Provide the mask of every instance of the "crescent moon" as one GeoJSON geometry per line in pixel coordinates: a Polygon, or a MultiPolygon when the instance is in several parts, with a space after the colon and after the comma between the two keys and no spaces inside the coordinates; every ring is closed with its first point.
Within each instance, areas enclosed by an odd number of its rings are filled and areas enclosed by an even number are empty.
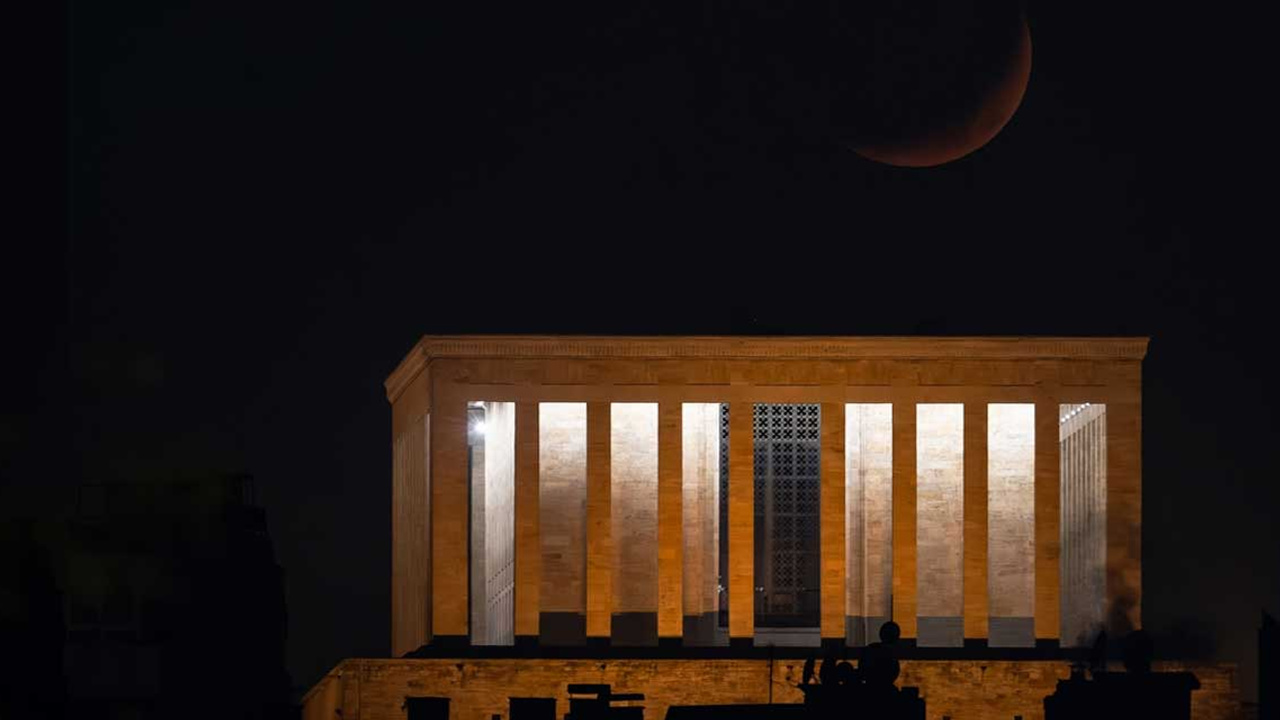
{"type": "Polygon", "coordinates": [[[873,161],[901,167],[932,167],[956,160],[972,153],[989,143],[1005,126],[1019,107],[1029,82],[1031,69],[1032,47],[1029,29],[1024,17],[1016,50],[1004,76],[992,89],[976,111],[963,120],[917,138],[876,145],[852,145],[851,149],[858,154],[873,161]]]}

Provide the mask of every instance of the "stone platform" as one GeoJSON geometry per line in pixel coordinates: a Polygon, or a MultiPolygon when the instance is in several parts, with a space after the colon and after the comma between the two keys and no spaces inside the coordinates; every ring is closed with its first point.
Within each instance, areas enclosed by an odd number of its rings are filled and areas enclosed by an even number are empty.
{"type": "MultiPolygon", "coordinates": [[[[567,711],[567,686],[571,683],[606,683],[621,691],[645,693],[645,719],[662,720],[671,704],[799,703],[804,700],[799,688],[804,660],[797,657],[752,659],[493,659],[455,658],[415,659],[346,659],[325,676],[304,698],[304,720],[399,720],[405,717],[402,707],[406,696],[441,696],[451,698],[451,720],[489,720],[494,715],[508,716],[508,696],[555,697],[558,718],[567,711]]],[[[1019,715],[1026,720],[1043,720],[1043,699],[1054,692],[1057,681],[1069,677],[1069,663],[1064,660],[910,660],[903,660],[899,684],[919,687],[930,720],[1007,720],[1019,715]]],[[[1192,694],[1192,716],[1197,720],[1235,720],[1242,713],[1234,664],[1157,663],[1155,671],[1190,671],[1198,677],[1201,687],[1192,694]]]]}

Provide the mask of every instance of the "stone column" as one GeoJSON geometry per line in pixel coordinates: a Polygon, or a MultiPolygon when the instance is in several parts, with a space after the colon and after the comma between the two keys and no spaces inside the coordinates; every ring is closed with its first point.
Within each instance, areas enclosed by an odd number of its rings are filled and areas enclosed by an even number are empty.
{"type": "Polygon", "coordinates": [[[536,644],[539,631],[541,560],[539,489],[539,411],[537,402],[520,402],[516,404],[515,439],[516,464],[515,473],[515,559],[514,616],[516,643],[523,645],[536,644]]]}
{"type": "Polygon", "coordinates": [[[1035,635],[1037,642],[1043,641],[1058,642],[1060,635],[1060,480],[1059,401],[1054,393],[1036,400],[1035,457],[1035,506],[1034,525],[1035,547],[1035,635]]]}
{"type": "Polygon", "coordinates": [[[846,509],[845,444],[845,407],[843,402],[830,402],[821,404],[820,415],[821,440],[820,451],[820,585],[820,632],[823,644],[843,645],[846,632],[845,612],[846,590],[846,509]]]}
{"type": "Polygon", "coordinates": [[[893,501],[892,524],[893,550],[892,562],[893,578],[892,619],[899,625],[902,638],[914,640],[917,636],[917,607],[916,584],[917,563],[916,442],[916,402],[894,401],[893,406],[893,501]]]}
{"type": "Polygon", "coordinates": [[[430,571],[428,458],[430,414],[422,414],[413,419],[402,431],[396,434],[393,445],[392,581],[392,655],[397,658],[430,641],[430,571]]]}
{"type": "Polygon", "coordinates": [[[1136,393],[1131,401],[1110,403],[1107,408],[1106,471],[1106,572],[1105,591],[1108,632],[1116,636],[1141,627],[1141,438],[1142,427],[1141,405],[1136,393]]]}
{"type": "Polygon", "coordinates": [[[754,584],[754,516],[753,404],[745,401],[736,401],[729,405],[729,453],[728,542],[729,624],[730,644],[749,645],[753,644],[755,595],[754,584]]]}
{"type": "Polygon", "coordinates": [[[432,570],[431,591],[433,643],[442,645],[465,644],[468,636],[468,517],[464,509],[468,507],[467,444],[467,415],[465,399],[453,393],[440,393],[438,387],[431,425],[431,542],[432,570]]]}
{"type": "Polygon", "coordinates": [[[611,476],[610,457],[611,443],[610,402],[588,402],[587,407],[587,488],[586,511],[587,519],[586,556],[586,632],[588,644],[607,644],[610,638],[613,607],[613,570],[614,558],[611,533],[611,476]]]}
{"type": "Polygon", "coordinates": [[[430,476],[429,472],[431,380],[429,372],[424,368],[392,402],[393,459],[392,516],[392,630],[391,647],[393,655],[398,657],[431,641],[430,476]]]}
{"type": "Polygon", "coordinates": [[[970,402],[965,405],[965,436],[964,529],[963,554],[964,638],[985,641],[988,637],[989,600],[988,595],[988,407],[986,402],[970,402]]]}
{"type": "Polygon", "coordinates": [[[659,404],[658,455],[659,468],[658,507],[658,632],[660,644],[679,641],[683,634],[683,557],[684,541],[682,449],[682,403],[674,401],[664,401],[659,404]]]}

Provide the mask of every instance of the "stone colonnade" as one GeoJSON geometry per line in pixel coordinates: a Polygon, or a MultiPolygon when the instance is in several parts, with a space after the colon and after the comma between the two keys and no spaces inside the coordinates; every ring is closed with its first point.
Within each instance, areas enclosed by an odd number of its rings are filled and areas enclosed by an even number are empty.
{"type": "Polygon", "coordinates": [[[959,613],[954,631],[976,641],[999,635],[999,609],[1011,599],[991,596],[988,579],[1005,561],[988,550],[988,536],[996,530],[987,502],[1009,462],[987,454],[993,403],[1034,407],[1034,518],[1026,542],[1034,556],[1032,583],[1027,589],[1036,641],[1058,642],[1063,625],[1061,571],[1066,566],[1068,584],[1105,589],[1106,612],[1112,621],[1140,626],[1141,367],[1145,339],[962,338],[677,338],[427,337],[420,341],[385,383],[393,417],[392,648],[396,656],[425,644],[464,643],[470,632],[468,562],[468,402],[502,403],[513,412],[514,556],[511,602],[515,644],[538,642],[551,626],[581,624],[586,644],[609,642],[619,628],[655,606],[659,642],[700,642],[715,614],[716,533],[727,532],[729,643],[750,644],[754,634],[752,405],[756,403],[816,403],[821,405],[821,636],[832,641],[867,635],[849,626],[887,614],[914,640],[935,599],[918,591],[934,567],[917,550],[920,507],[945,507],[919,479],[938,460],[918,448],[919,407],[934,404],[958,407],[964,482],[957,501],[960,581],[956,597],[945,601],[959,613]],[[892,507],[850,518],[848,502],[881,503],[849,480],[854,455],[875,457],[878,441],[851,407],[880,408],[891,416],[891,460],[861,467],[888,475],[892,507]],[[1099,539],[1085,555],[1064,554],[1060,519],[1081,511],[1078,489],[1086,463],[1101,463],[1105,473],[1105,520],[1084,531],[1099,539]],[[849,575],[849,552],[887,514],[889,548],[859,555],[865,565],[890,564],[888,607],[871,607],[874,594],[849,575]],[[1105,434],[1106,454],[1064,458],[1063,405],[1106,407],[1106,422],[1087,431],[1105,434]],[[693,481],[719,468],[718,445],[710,441],[719,403],[729,404],[728,527],[700,521],[718,512],[715,483],[693,481]],[[657,441],[656,463],[632,455],[612,441],[617,424],[657,441]],[[620,511],[630,486],[619,477],[654,483],[658,491],[642,512],[620,511]],[[582,513],[550,512],[540,502],[581,503],[582,513]],[[548,552],[545,539],[568,539],[548,552]]]}

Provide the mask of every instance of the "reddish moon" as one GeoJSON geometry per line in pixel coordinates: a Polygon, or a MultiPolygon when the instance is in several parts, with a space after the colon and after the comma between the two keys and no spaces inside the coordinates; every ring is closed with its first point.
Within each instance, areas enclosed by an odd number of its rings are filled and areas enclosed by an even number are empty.
{"type": "Polygon", "coordinates": [[[875,144],[855,144],[851,146],[856,153],[873,161],[901,167],[932,167],[956,160],[970,154],[986,145],[1004,128],[1019,107],[1028,85],[1031,69],[1032,47],[1029,29],[1023,18],[1015,48],[1001,78],[987,91],[986,96],[974,111],[948,125],[914,138],[906,138],[875,144]]]}

